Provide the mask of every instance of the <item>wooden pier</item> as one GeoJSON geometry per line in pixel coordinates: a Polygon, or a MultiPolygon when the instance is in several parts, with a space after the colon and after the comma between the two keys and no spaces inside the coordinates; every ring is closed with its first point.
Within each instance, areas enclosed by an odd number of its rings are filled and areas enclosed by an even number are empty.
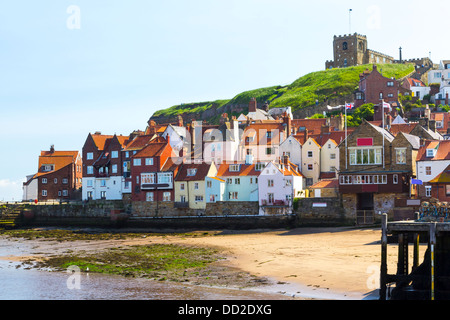
{"type": "Polygon", "coordinates": [[[450,222],[422,221],[417,218],[415,221],[388,222],[386,213],[382,217],[380,286],[380,300],[450,300],[450,222]],[[397,264],[396,274],[388,274],[387,261],[388,256],[387,249],[390,244],[398,245],[397,264]],[[410,243],[412,244],[413,258],[411,272],[409,272],[410,243]],[[419,248],[421,244],[427,245],[425,254],[421,258],[419,248]]]}

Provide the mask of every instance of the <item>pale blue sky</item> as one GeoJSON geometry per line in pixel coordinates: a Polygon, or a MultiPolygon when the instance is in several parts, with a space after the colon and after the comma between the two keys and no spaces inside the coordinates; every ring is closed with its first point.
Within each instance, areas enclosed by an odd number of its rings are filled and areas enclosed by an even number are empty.
{"type": "Polygon", "coordinates": [[[383,1],[370,2],[354,1],[235,0],[172,0],[168,1],[138,0],[119,1],[93,0],[54,0],[32,1],[17,0],[0,3],[0,135],[3,149],[0,164],[0,200],[17,200],[22,198],[21,183],[25,176],[36,172],[39,153],[54,144],[57,150],[80,150],[89,132],[100,131],[106,134],[127,134],[136,129],[145,129],[146,122],[156,110],[169,107],[176,104],[230,98],[243,91],[275,85],[285,85],[310,72],[324,69],[325,60],[332,60],[332,36],[349,33],[349,11],[352,7],[351,31],[367,35],[370,48],[398,58],[398,47],[403,46],[403,58],[427,57],[430,51],[434,62],[450,58],[447,42],[438,17],[445,17],[450,8],[448,1],[411,1],[405,2],[383,1]],[[67,22],[74,16],[66,11],[72,4],[80,8],[80,29],[68,29],[67,22]]]}

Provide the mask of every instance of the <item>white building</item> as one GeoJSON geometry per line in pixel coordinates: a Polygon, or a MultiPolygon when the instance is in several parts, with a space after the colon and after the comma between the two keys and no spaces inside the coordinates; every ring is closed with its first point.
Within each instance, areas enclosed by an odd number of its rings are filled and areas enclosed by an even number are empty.
{"type": "Polygon", "coordinates": [[[293,163],[297,166],[301,168],[302,158],[302,147],[300,143],[295,137],[291,136],[290,136],[280,144],[279,149],[280,156],[288,156],[290,161],[293,163]]]}
{"type": "Polygon", "coordinates": [[[289,214],[293,212],[293,199],[299,196],[304,188],[304,179],[296,166],[289,162],[288,157],[283,157],[282,162],[277,164],[273,162],[268,163],[266,167],[262,170],[258,180],[259,206],[260,206],[259,213],[261,215],[276,214],[289,214]]]}

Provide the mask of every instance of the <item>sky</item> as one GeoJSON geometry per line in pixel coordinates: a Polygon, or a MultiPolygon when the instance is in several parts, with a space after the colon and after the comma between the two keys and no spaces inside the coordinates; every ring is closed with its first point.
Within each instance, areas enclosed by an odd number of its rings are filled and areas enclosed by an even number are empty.
{"type": "Polygon", "coordinates": [[[244,91],[277,85],[287,85],[306,74],[324,69],[326,60],[333,60],[332,37],[356,32],[368,36],[368,47],[398,58],[401,45],[404,59],[430,57],[436,63],[449,57],[450,43],[442,38],[440,22],[428,17],[427,12],[450,12],[450,1],[438,0],[401,2],[380,0],[376,1],[224,0],[107,0],[53,0],[31,1],[17,0],[0,2],[0,138],[2,148],[0,160],[0,201],[22,200],[22,182],[26,176],[37,172],[39,153],[54,144],[56,150],[81,150],[88,134],[97,131],[107,134],[127,134],[137,129],[144,130],[148,120],[155,111],[183,103],[230,99],[244,91]]]}

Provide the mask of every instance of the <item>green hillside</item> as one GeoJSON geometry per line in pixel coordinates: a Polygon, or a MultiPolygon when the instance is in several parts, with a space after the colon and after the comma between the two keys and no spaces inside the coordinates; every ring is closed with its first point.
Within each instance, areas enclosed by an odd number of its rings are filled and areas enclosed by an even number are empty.
{"type": "MultiPolygon", "coordinates": [[[[321,102],[328,98],[331,99],[352,95],[353,91],[358,87],[359,79],[359,75],[367,69],[372,70],[373,65],[363,65],[359,66],[339,69],[332,69],[315,72],[313,72],[301,77],[288,86],[275,86],[247,91],[239,94],[229,100],[219,100],[208,102],[192,103],[179,105],[155,112],[152,118],[163,117],[171,117],[181,114],[196,114],[204,112],[213,107],[218,110],[228,106],[233,106],[240,105],[244,107],[247,106],[251,98],[255,97],[259,103],[269,102],[269,108],[290,106],[293,112],[308,106],[314,105],[317,100],[321,102]]],[[[412,73],[415,69],[413,64],[378,64],[378,70],[386,77],[394,77],[398,79],[412,73]]],[[[212,123],[217,119],[218,113],[211,117],[212,123]]]]}

